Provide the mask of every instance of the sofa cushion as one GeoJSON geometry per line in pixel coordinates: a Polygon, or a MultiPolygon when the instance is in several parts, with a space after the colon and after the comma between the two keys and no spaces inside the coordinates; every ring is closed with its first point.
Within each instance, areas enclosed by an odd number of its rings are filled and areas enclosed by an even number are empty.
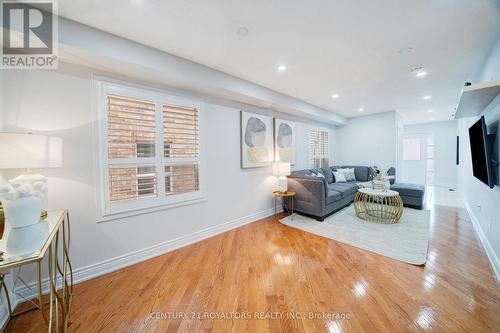
{"type": "Polygon", "coordinates": [[[323,168],[320,169],[324,172],[323,173],[328,183],[332,183],[334,182],[334,178],[333,173],[331,168],[327,167],[323,168]]]}
{"type": "Polygon", "coordinates": [[[390,186],[391,190],[397,191],[400,195],[401,196],[419,197],[423,197],[423,196],[425,192],[425,188],[423,185],[404,183],[396,183],[390,186]]]}
{"type": "Polygon", "coordinates": [[[362,181],[362,182],[371,180],[370,179],[370,169],[369,167],[361,166],[356,166],[354,167],[355,171],[355,176],[357,181],[362,181]]]}
{"type": "Polygon", "coordinates": [[[354,168],[355,175],[356,181],[364,182],[367,181],[371,180],[370,177],[370,172],[371,168],[370,167],[362,166],[342,166],[342,168],[354,168]]]}
{"type": "Polygon", "coordinates": [[[323,173],[318,171],[317,169],[308,169],[304,170],[296,171],[291,172],[290,176],[287,176],[287,178],[297,178],[312,179],[320,181],[323,183],[325,194],[325,196],[328,190],[327,186],[328,184],[325,177],[313,177],[312,175],[313,171],[316,174],[320,173],[319,174],[323,175],[323,173]]]}
{"type": "Polygon", "coordinates": [[[354,183],[334,183],[328,185],[328,190],[330,191],[331,190],[336,191],[341,193],[342,198],[349,196],[356,192],[358,188],[356,184],[354,183]]]}
{"type": "Polygon", "coordinates": [[[311,171],[307,169],[305,170],[300,170],[291,172],[291,176],[302,176],[311,175],[311,171]]]}
{"type": "Polygon", "coordinates": [[[330,204],[335,202],[341,199],[342,197],[340,192],[332,190],[329,189],[327,195],[326,200],[326,204],[330,204]]]}
{"type": "Polygon", "coordinates": [[[330,169],[331,167],[332,171],[336,171],[342,167],[340,166],[331,166],[330,169]]]}
{"type": "Polygon", "coordinates": [[[316,174],[320,173],[324,175],[324,173],[322,169],[320,168],[314,168],[310,169],[311,174],[312,173],[316,173],[316,174]]]}

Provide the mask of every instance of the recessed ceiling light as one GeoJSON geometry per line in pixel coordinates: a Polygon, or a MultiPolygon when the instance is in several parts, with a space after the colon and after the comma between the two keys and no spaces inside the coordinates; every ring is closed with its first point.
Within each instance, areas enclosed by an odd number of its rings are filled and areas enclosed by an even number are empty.
{"type": "Polygon", "coordinates": [[[339,98],[339,94],[334,94],[331,96],[334,100],[335,99],[339,98]]]}
{"type": "Polygon", "coordinates": [[[427,95],[422,98],[425,100],[430,100],[432,97],[433,96],[427,95]]]}
{"type": "Polygon", "coordinates": [[[240,26],[237,30],[236,32],[239,36],[243,37],[248,35],[249,30],[248,28],[244,26],[240,26]]]}
{"type": "Polygon", "coordinates": [[[435,121],[437,119],[435,118],[430,118],[431,121],[435,121]]]}
{"type": "Polygon", "coordinates": [[[279,65],[277,68],[278,71],[282,72],[286,71],[287,67],[284,65],[279,65]]]}
{"type": "Polygon", "coordinates": [[[424,70],[422,66],[419,66],[412,69],[411,72],[413,74],[417,77],[423,77],[427,75],[427,72],[424,70]]]}
{"type": "Polygon", "coordinates": [[[432,109],[430,109],[429,108],[428,113],[432,113],[435,111],[432,109]]]}
{"type": "Polygon", "coordinates": [[[364,108],[358,108],[358,112],[363,112],[364,110],[364,108]]]}

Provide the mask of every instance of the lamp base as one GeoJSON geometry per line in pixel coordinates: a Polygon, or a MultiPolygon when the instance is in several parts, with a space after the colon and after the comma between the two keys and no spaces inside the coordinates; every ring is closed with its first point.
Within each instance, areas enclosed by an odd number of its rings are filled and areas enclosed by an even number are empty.
{"type": "Polygon", "coordinates": [[[38,197],[34,196],[29,196],[11,200],[4,202],[5,216],[5,220],[8,225],[12,228],[18,228],[30,226],[39,223],[41,215],[42,209],[42,202],[38,197]]]}
{"type": "MultiPolygon", "coordinates": [[[[47,202],[48,204],[47,195],[47,179],[45,176],[31,172],[28,168],[27,172],[21,174],[10,181],[12,183],[18,186],[27,185],[36,190],[32,194],[40,200],[41,204],[41,208],[40,221],[47,219],[47,202]]],[[[7,211],[7,201],[4,204],[4,211],[7,211]]],[[[4,214],[7,216],[7,213],[4,214]]],[[[4,219],[7,220],[7,218],[4,219]]]]}
{"type": "Polygon", "coordinates": [[[287,192],[287,178],[283,176],[280,176],[278,179],[278,190],[281,192],[287,192]]]}

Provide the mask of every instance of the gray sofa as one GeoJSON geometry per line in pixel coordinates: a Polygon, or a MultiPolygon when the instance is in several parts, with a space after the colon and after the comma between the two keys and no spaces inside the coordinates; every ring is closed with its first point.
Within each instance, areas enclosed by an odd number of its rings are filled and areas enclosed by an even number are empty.
{"type": "MultiPolygon", "coordinates": [[[[301,170],[292,172],[288,179],[288,190],[296,192],[294,206],[294,210],[299,213],[313,217],[322,222],[326,217],[343,208],[351,204],[358,189],[357,183],[362,182],[371,181],[373,177],[371,173],[371,168],[364,166],[333,166],[331,167],[301,170]],[[333,172],[339,168],[354,168],[356,180],[345,182],[335,182],[333,172]],[[311,176],[311,172],[324,174],[325,178],[311,176]]],[[[411,184],[398,184],[391,180],[391,188],[399,192],[405,206],[410,206],[414,208],[422,209],[425,190],[424,186],[411,184]]],[[[391,168],[388,172],[389,175],[395,175],[395,169],[391,168]]]]}

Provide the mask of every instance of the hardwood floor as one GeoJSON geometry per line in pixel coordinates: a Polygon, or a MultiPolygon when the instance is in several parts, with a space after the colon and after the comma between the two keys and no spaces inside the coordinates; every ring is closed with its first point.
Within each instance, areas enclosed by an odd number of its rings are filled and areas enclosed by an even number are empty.
{"type": "MultiPolygon", "coordinates": [[[[488,260],[474,232],[468,214],[464,209],[433,205],[428,261],[425,267],[410,265],[282,225],[270,218],[227,232],[204,241],[75,286],[74,308],[70,324],[70,332],[269,332],[408,332],[423,331],[446,332],[500,332],[500,289],[491,271],[488,260]],[[222,319],[209,319],[213,316],[222,316],[222,319]],[[244,319],[248,315],[254,319],[244,319]]],[[[6,332],[41,332],[46,329],[39,313],[31,312],[11,320],[6,332]]]]}

